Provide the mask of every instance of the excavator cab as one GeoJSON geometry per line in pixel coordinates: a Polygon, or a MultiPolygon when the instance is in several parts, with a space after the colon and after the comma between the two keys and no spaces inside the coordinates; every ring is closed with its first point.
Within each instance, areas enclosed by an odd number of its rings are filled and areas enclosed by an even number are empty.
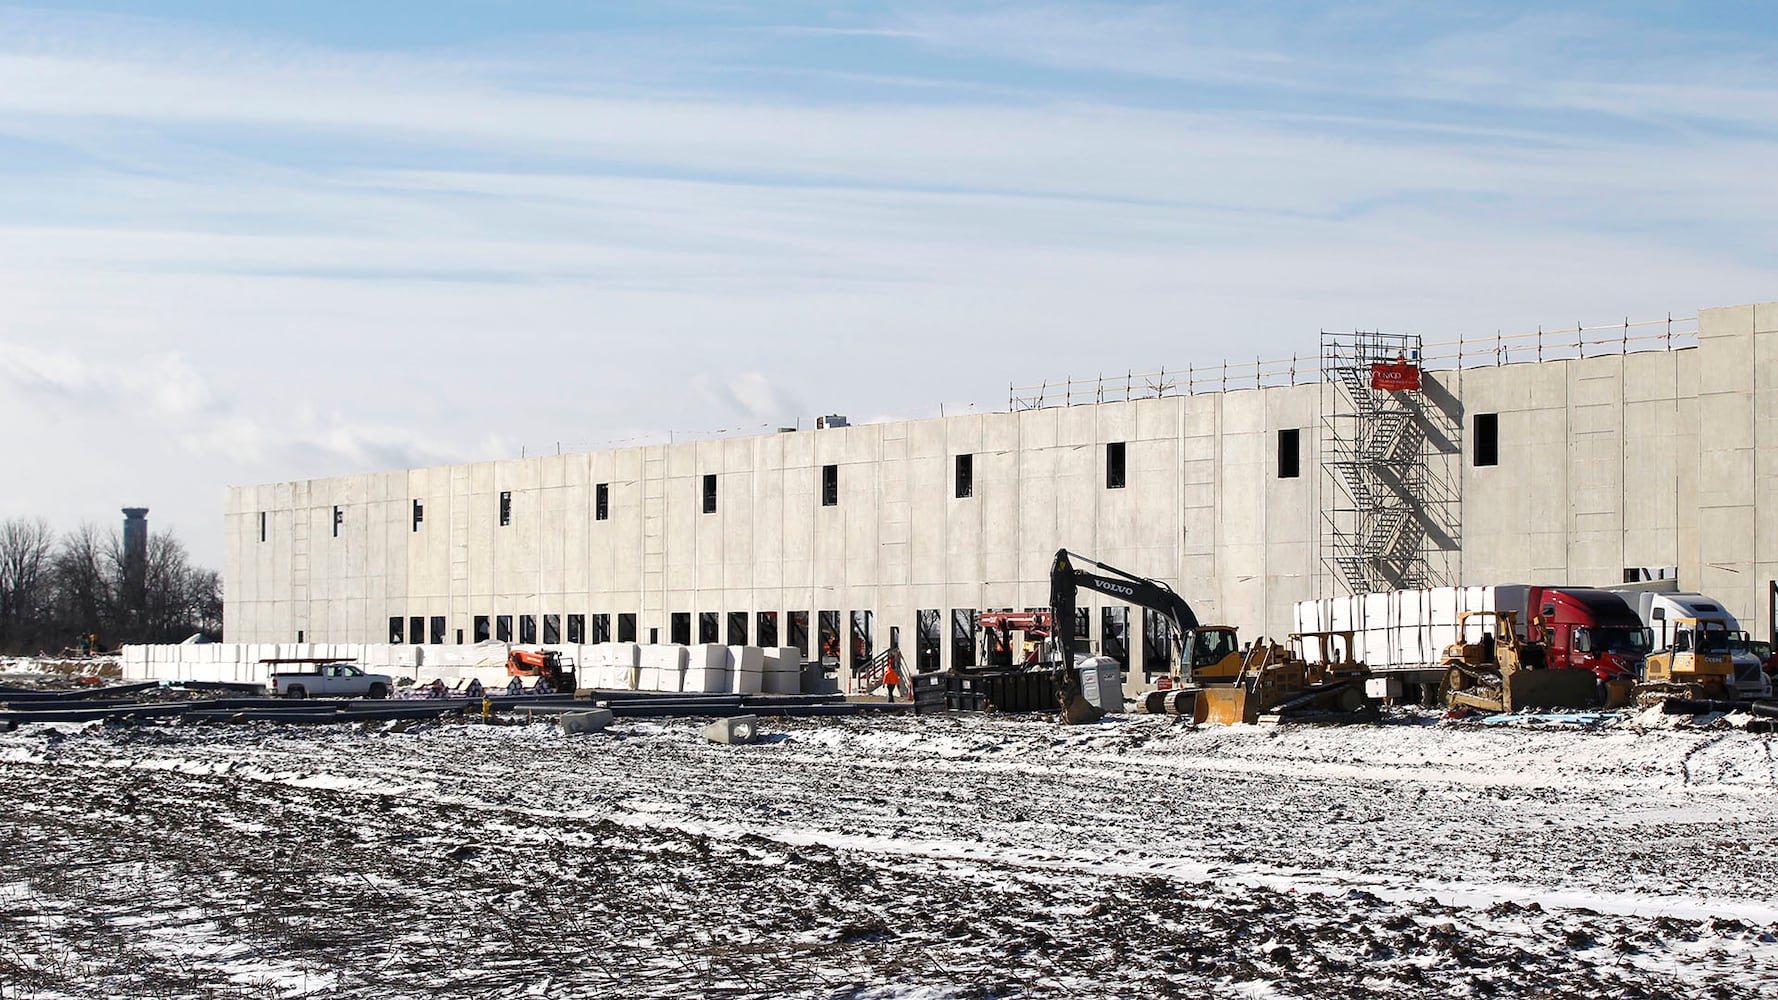
{"type": "Polygon", "coordinates": [[[1201,626],[1193,633],[1190,646],[1189,667],[1185,675],[1193,683],[1218,683],[1232,681],[1242,670],[1243,661],[1236,628],[1231,626],[1209,625],[1201,626]]]}

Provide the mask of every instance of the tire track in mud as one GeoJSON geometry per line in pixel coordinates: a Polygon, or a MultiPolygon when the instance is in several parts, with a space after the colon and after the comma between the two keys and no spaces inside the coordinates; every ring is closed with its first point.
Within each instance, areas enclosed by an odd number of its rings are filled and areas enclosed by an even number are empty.
{"type": "MultiPolygon", "coordinates": [[[[1582,823],[1562,816],[1622,804],[1595,791],[1486,789],[1214,771],[1179,788],[1177,766],[1157,780],[1145,755],[1199,751],[1191,734],[1147,732],[1095,741],[1054,739],[1039,726],[981,720],[774,726],[789,738],[750,747],[707,747],[692,724],[630,727],[627,736],[565,741],[543,727],[494,733],[450,726],[399,737],[337,731],[140,731],[76,736],[0,766],[0,796],[21,806],[0,819],[0,882],[12,895],[0,921],[0,971],[22,996],[474,996],[621,990],[631,995],[855,996],[865,984],[920,983],[952,996],[1234,995],[1256,983],[1296,996],[1382,995],[1751,996],[1775,955],[1771,929],[1734,922],[1620,917],[1522,900],[1467,907],[1366,893],[1293,891],[1287,880],[1193,877],[1143,867],[1183,857],[1290,872],[1346,865],[1391,878],[1448,864],[1495,875],[1527,866],[1551,889],[1665,875],[1661,837],[1644,854],[1602,859],[1595,850],[1526,843],[1529,834],[1568,839],[1582,823]],[[910,853],[896,845],[930,842],[942,850],[910,853]]],[[[1748,832],[1749,844],[1771,856],[1772,834],[1748,832]]],[[[1727,890],[1727,874],[1705,876],[1704,890],[1727,890]]],[[[1771,808],[1748,820],[1770,830],[1771,808]]],[[[36,745],[14,733],[1,746],[36,745]]]]}

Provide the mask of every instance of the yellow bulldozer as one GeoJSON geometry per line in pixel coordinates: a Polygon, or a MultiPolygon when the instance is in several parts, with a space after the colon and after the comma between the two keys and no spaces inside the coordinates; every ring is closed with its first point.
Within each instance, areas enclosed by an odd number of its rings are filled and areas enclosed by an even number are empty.
{"type": "Polygon", "coordinates": [[[1376,705],[1366,697],[1363,686],[1369,671],[1365,664],[1352,660],[1353,632],[1292,633],[1290,648],[1261,639],[1241,654],[1237,672],[1223,684],[1208,685],[1196,691],[1193,708],[1194,722],[1224,724],[1255,723],[1266,717],[1350,721],[1376,718],[1376,705]]]}
{"type": "Polygon", "coordinates": [[[1734,668],[1732,656],[1731,634],[1724,622],[1691,618],[1674,619],[1671,646],[1649,654],[1644,661],[1643,681],[1634,689],[1639,702],[1646,704],[1669,698],[1692,698],[1713,699],[1725,697],[1734,668]]]}
{"type": "Polygon", "coordinates": [[[1595,703],[1597,679],[1592,670],[1547,667],[1547,646],[1535,638],[1521,638],[1517,632],[1517,614],[1509,611],[1466,612],[1459,616],[1459,635],[1470,636],[1473,622],[1482,631],[1477,641],[1459,641],[1446,648],[1442,660],[1447,674],[1442,686],[1446,708],[1477,710],[1490,713],[1511,712],[1526,708],[1566,709],[1587,707],[1595,703]]]}

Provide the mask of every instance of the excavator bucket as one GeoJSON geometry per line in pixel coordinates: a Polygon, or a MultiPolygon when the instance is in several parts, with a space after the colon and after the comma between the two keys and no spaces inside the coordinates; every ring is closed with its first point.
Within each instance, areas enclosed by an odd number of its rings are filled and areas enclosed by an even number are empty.
{"type": "Polygon", "coordinates": [[[1056,692],[1060,710],[1059,721],[1064,724],[1073,725],[1095,722],[1104,717],[1106,712],[1087,698],[1083,692],[1079,671],[1072,668],[1065,668],[1056,672],[1056,692]]]}
{"type": "Polygon", "coordinates": [[[1262,712],[1261,696],[1243,684],[1207,686],[1198,692],[1193,713],[1194,722],[1227,725],[1240,723],[1255,724],[1262,712]]]}

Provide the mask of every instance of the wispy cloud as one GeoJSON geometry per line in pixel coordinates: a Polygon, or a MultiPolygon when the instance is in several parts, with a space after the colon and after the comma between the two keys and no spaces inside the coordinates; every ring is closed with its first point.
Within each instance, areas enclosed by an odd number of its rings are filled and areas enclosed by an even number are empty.
{"type": "Polygon", "coordinates": [[[789,27],[781,11],[724,11],[720,24],[515,38],[491,21],[484,37],[443,47],[303,43],[242,20],[231,28],[156,19],[0,11],[0,385],[34,404],[27,446],[52,474],[14,494],[22,503],[92,472],[68,467],[106,443],[107,421],[157,442],[113,460],[122,476],[189,497],[196,522],[213,515],[214,484],[500,457],[529,445],[783,424],[824,412],[930,415],[938,405],[1001,407],[1009,383],[1311,350],[1318,329],[1382,325],[1444,336],[1769,297],[1778,257],[1758,236],[1778,221],[1778,192],[1758,166],[1778,155],[1778,78],[1760,46],[1676,24],[1661,44],[1713,57],[1672,59],[1630,15],[1535,15],[1490,6],[1439,11],[1386,2],[1307,11],[1213,3],[846,7],[789,27]]]}

